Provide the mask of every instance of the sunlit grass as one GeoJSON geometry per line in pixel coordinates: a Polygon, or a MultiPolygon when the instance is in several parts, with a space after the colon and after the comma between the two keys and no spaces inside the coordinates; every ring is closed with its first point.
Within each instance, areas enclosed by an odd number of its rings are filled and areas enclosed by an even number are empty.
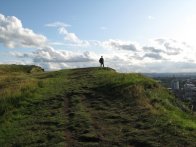
{"type": "Polygon", "coordinates": [[[137,100],[139,104],[144,106],[159,115],[167,115],[166,117],[170,119],[174,123],[183,128],[189,128],[196,129],[196,117],[193,117],[193,115],[189,109],[173,96],[172,96],[166,88],[160,87],[160,85],[154,80],[143,76],[139,74],[126,74],[122,73],[120,74],[113,71],[108,72],[107,68],[104,70],[97,70],[96,74],[99,78],[103,80],[106,85],[108,84],[110,86],[107,88],[115,87],[113,88],[117,87],[117,89],[112,89],[121,92],[122,96],[124,93],[124,97],[131,97],[129,96],[137,97],[137,100]],[[186,109],[186,112],[182,111],[186,109]]]}
{"type": "Polygon", "coordinates": [[[31,93],[38,87],[37,80],[29,78],[25,78],[14,76],[15,77],[9,75],[2,77],[1,76],[0,82],[1,80],[0,98],[0,112],[2,113],[7,111],[8,110],[12,109],[12,107],[17,106],[18,106],[21,100],[26,96],[31,93]]]}

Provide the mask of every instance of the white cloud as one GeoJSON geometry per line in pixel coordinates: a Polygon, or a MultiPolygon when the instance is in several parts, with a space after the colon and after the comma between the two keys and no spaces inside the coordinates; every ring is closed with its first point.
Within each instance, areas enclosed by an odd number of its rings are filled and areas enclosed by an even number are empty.
{"type": "Polygon", "coordinates": [[[89,46],[89,42],[88,41],[79,39],[79,38],[75,33],[69,32],[68,31],[65,27],[61,27],[58,29],[59,33],[60,34],[64,35],[64,40],[69,42],[72,43],[76,44],[80,46],[89,46]]]}
{"type": "Polygon", "coordinates": [[[190,50],[192,50],[191,45],[190,47],[187,43],[178,41],[173,39],[169,39],[160,38],[156,39],[151,40],[149,44],[144,46],[143,47],[143,52],[148,55],[149,58],[150,56],[155,59],[157,58],[159,61],[161,59],[165,59],[173,61],[182,61],[184,57],[186,57],[189,53],[190,50]],[[160,57],[159,59],[158,58],[159,57],[160,57]]]}
{"type": "Polygon", "coordinates": [[[69,41],[75,43],[81,43],[81,40],[73,33],[69,33],[65,34],[64,40],[65,39],[67,41],[69,41]]]}
{"type": "Polygon", "coordinates": [[[102,46],[105,48],[115,49],[120,50],[135,51],[139,50],[139,48],[137,44],[135,43],[133,43],[129,41],[116,40],[110,39],[110,40],[102,42],[102,46]]]}
{"type": "MultiPolygon", "coordinates": [[[[124,72],[169,72],[192,71],[196,71],[196,64],[195,60],[190,62],[187,58],[186,60],[181,59],[181,61],[176,61],[172,59],[168,60],[164,59],[164,55],[159,52],[148,51],[142,53],[138,52],[137,52],[133,54],[127,54],[127,52],[121,52],[121,51],[105,53],[100,54],[92,52],[82,52],[62,51],[58,51],[51,48],[47,49],[36,50],[34,53],[23,53],[16,52],[15,54],[11,54],[20,58],[31,58],[33,64],[40,66],[47,70],[57,70],[65,68],[91,67],[98,67],[99,65],[98,60],[102,54],[105,60],[105,66],[107,67],[108,66],[117,70],[117,71],[124,72]]],[[[173,54],[172,57],[174,56],[173,54]]]]}
{"type": "Polygon", "coordinates": [[[70,51],[58,51],[51,48],[47,48],[49,49],[35,50],[37,51],[33,52],[33,61],[36,62],[49,62],[60,63],[67,62],[65,63],[70,62],[89,62],[94,61],[93,55],[89,52],[85,51],[87,52],[78,53],[70,51]]]}
{"type": "Polygon", "coordinates": [[[65,46],[67,44],[60,42],[49,42],[50,45],[61,46],[65,46]]]}
{"type": "Polygon", "coordinates": [[[9,54],[15,57],[19,58],[23,58],[27,57],[28,58],[31,53],[24,53],[16,51],[10,51],[9,54]]]}
{"type": "Polygon", "coordinates": [[[27,48],[43,48],[46,46],[47,38],[44,36],[43,35],[34,33],[31,29],[25,28],[22,25],[21,21],[17,18],[14,16],[5,16],[1,14],[0,15],[0,43],[3,43],[4,46],[8,48],[20,48],[18,47],[27,48]]]}
{"type": "Polygon", "coordinates": [[[160,54],[154,53],[147,53],[142,57],[145,58],[150,58],[158,60],[163,60],[164,59],[160,54]]]}
{"type": "Polygon", "coordinates": [[[49,27],[71,27],[71,25],[67,24],[66,24],[62,22],[56,21],[58,22],[49,23],[44,26],[49,27]]]}
{"type": "Polygon", "coordinates": [[[57,27],[58,29],[59,34],[64,35],[64,40],[70,43],[72,43],[76,45],[82,47],[80,46],[85,47],[86,47],[90,45],[90,44],[87,40],[83,40],[78,37],[75,33],[67,31],[69,30],[66,28],[72,26],[67,24],[66,24],[62,22],[53,22],[55,23],[50,23],[45,25],[45,26],[50,27],[57,27]]]}
{"type": "Polygon", "coordinates": [[[35,33],[33,30],[24,27],[19,19],[13,16],[5,16],[0,13],[0,43],[9,48],[35,48],[36,50],[32,52],[28,52],[24,53],[14,51],[10,52],[11,55],[21,60],[17,61],[10,61],[6,63],[34,64],[42,67],[48,70],[55,70],[65,68],[87,67],[92,66],[99,66],[98,58],[103,55],[105,59],[105,65],[117,69],[118,71],[127,72],[133,71],[138,72],[151,72],[182,71],[196,71],[196,58],[195,60],[196,51],[189,45],[185,42],[181,42],[173,39],[162,38],[154,39],[143,45],[135,42],[130,41],[109,39],[104,41],[94,40],[83,40],[79,38],[76,34],[68,30],[69,25],[59,22],[52,23],[45,25],[48,27],[57,27],[59,34],[63,35],[65,42],[49,42],[47,38],[43,35],[35,33]],[[79,50],[76,52],[64,50],[60,50],[54,49],[53,45],[69,46],[88,47],[88,50],[95,47],[98,49],[93,51],[89,51],[79,50]],[[100,49],[99,51],[96,50],[100,49]]]}
{"type": "Polygon", "coordinates": [[[86,51],[84,52],[76,52],[60,50],[56,50],[52,48],[47,48],[43,49],[39,49],[33,52],[29,53],[24,53],[13,51],[9,54],[20,59],[31,59],[33,65],[34,64],[40,66],[47,70],[55,70],[65,68],[87,67],[92,66],[97,66],[99,65],[97,61],[98,60],[98,56],[95,53],[86,51]]]}

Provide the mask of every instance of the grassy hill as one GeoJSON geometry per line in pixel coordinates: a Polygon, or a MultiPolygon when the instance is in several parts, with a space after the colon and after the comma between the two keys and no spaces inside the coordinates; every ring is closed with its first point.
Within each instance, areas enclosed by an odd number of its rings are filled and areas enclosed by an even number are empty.
{"type": "Polygon", "coordinates": [[[165,88],[161,86],[154,80],[143,76],[139,74],[126,74],[118,73],[109,68],[90,68],[63,70],[52,72],[44,72],[41,68],[34,66],[4,65],[0,65],[0,146],[5,147],[14,146],[26,146],[30,147],[45,146],[120,146],[134,146],[138,147],[145,146],[192,146],[196,146],[196,116],[181,102],[175,99],[165,88]]]}

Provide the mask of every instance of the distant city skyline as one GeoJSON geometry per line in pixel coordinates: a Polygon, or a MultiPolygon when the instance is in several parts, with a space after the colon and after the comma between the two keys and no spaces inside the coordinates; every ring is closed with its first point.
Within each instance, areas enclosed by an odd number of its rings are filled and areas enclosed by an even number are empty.
{"type": "Polygon", "coordinates": [[[105,66],[111,67],[121,72],[196,72],[196,9],[195,11],[196,1],[192,0],[161,0],[157,1],[153,0],[97,0],[93,1],[87,0],[79,1],[57,0],[27,1],[23,0],[17,1],[7,1],[3,0],[0,5],[0,64],[34,64],[42,67],[48,70],[56,70],[66,68],[88,67],[99,66],[99,59],[102,55],[105,60],[105,66]]]}

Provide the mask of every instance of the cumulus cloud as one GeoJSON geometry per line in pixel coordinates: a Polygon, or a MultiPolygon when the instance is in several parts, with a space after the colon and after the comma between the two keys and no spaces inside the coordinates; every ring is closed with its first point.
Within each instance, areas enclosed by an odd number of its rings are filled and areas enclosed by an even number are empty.
{"type": "Polygon", "coordinates": [[[164,59],[160,54],[156,53],[147,53],[142,57],[144,58],[148,57],[147,58],[157,59],[155,60],[160,60],[164,59]]]}
{"type": "Polygon", "coordinates": [[[16,51],[10,51],[9,54],[15,57],[20,58],[26,58],[30,57],[31,56],[29,55],[33,53],[24,53],[16,51]]]}
{"type": "MultiPolygon", "coordinates": [[[[117,70],[117,71],[124,72],[165,72],[169,71],[170,72],[191,71],[195,71],[196,67],[196,63],[191,61],[192,62],[186,61],[178,62],[166,60],[162,57],[156,54],[152,54],[148,53],[144,54],[143,56],[137,53],[130,55],[126,53],[127,52],[123,53],[111,52],[113,53],[103,53],[102,55],[104,56],[106,68],[108,66],[117,70]],[[148,59],[153,59],[151,60],[148,59]]],[[[31,58],[32,60],[32,64],[34,64],[42,67],[47,70],[57,70],[65,68],[91,67],[99,66],[98,60],[101,54],[97,54],[92,52],[82,52],[62,51],[58,51],[51,48],[47,48],[49,49],[45,49],[37,50],[32,53],[23,53],[15,52],[15,54],[12,54],[20,58],[31,58]]]]}
{"type": "Polygon", "coordinates": [[[55,23],[50,23],[45,25],[45,26],[50,27],[54,27],[58,28],[59,35],[60,34],[64,36],[64,40],[71,43],[75,44],[79,46],[84,46],[82,47],[86,46],[86,47],[90,45],[90,44],[87,40],[83,40],[78,37],[75,33],[67,31],[69,30],[66,28],[72,26],[67,24],[66,24],[62,22],[53,22],[55,23]]]}
{"type": "Polygon", "coordinates": [[[22,25],[21,21],[17,18],[14,16],[5,16],[1,14],[0,15],[0,43],[3,43],[4,46],[8,48],[20,48],[18,47],[27,48],[44,48],[42,47],[46,46],[47,38],[44,36],[43,35],[34,33],[31,29],[25,28],[22,25]]]}
{"type": "MultiPolygon", "coordinates": [[[[35,50],[31,52],[23,52],[11,51],[10,55],[22,60],[14,63],[34,64],[42,67],[48,70],[55,70],[65,68],[87,67],[92,66],[99,66],[98,60],[101,55],[103,55],[105,59],[105,65],[117,69],[118,71],[127,72],[133,71],[138,72],[152,72],[177,71],[192,71],[195,69],[196,65],[195,55],[196,53],[191,46],[184,42],[182,42],[172,39],[168,39],[160,38],[151,40],[147,45],[140,44],[130,41],[109,39],[104,41],[94,40],[83,40],[78,37],[75,33],[69,31],[70,25],[60,22],[56,22],[45,25],[48,27],[56,27],[60,35],[63,35],[65,42],[49,42],[47,38],[43,35],[35,33],[33,30],[23,27],[22,22],[17,18],[13,16],[5,16],[0,13],[0,41],[5,47],[10,48],[34,48],[35,50]],[[61,45],[61,47],[68,45],[71,45],[81,47],[89,47],[88,50],[90,50],[90,46],[97,49],[93,51],[95,52],[90,51],[78,50],[77,52],[64,50],[59,50],[52,47],[55,45],[61,45]],[[98,51],[96,50],[101,49],[98,51]]],[[[12,63],[10,61],[6,63],[12,63]]]]}
{"type": "Polygon", "coordinates": [[[89,42],[85,40],[81,40],[75,33],[67,32],[69,31],[65,28],[61,27],[60,29],[59,27],[59,33],[63,35],[64,35],[64,40],[69,42],[72,43],[77,44],[79,46],[89,46],[89,42]]]}
{"type": "Polygon", "coordinates": [[[52,48],[46,48],[44,49],[39,49],[31,53],[26,53],[16,52],[14,51],[10,52],[11,55],[19,58],[32,58],[34,63],[41,62],[47,62],[60,63],[77,62],[89,62],[93,61],[97,58],[96,54],[94,54],[90,52],[86,51],[85,52],[81,52],[63,51],[55,50],[52,48]]]}
{"type": "Polygon", "coordinates": [[[163,59],[163,56],[162,58],[161,53],[165,52],[164,51],[160,49],[158,49],[154,47],[150,46],[151,47],[146,47],[144,46],[143,48],[145,56],[144,54],[143,58],[149,57],[147,58],[157,59],[158,60],[163,59]]]}
{"type": "Polygon", "coordinates": [[[66,24],[62,22],[56,21],[58,22],[49,23],[44,26],[49,27],[71,27],[71,25],[67,24],[66,24]]]}
{"type": "MultiPolygon", "coordinates": [[[[149,57],[151,57],[155,59],[170,59],[178,57],[180,58],[181,57],[189,50],[191,49],[191,46],[184,42],[182,42],[172,39],[168,39],[158,38],[160,39],[155,39],[151,40],[151,41],[150,45],[146,46],[143,46],[143,52],[149,57]]],[[[145,56],[146,58],[146,55],[145,56]]]]}
{"type": "Polygon", "coordinates": [[[37,51],[33,52],[33,61],[36,62],[52,62],[56,63],[71,62],[87,62],[94,61],[93,56],[90,52],[86,51],[87,52],[77,53],[69,51],[58,51],[51,48],[47,48],[49,49],[35,50],[37,51]]]}
{"type": "Polygon", "coordinates": [[[39,49],[33,52],[24,53],[13,51],[10,52],[10,55],[22,59],[26,58],[31,59],[33,65],[34,64],[40,66],[47,70],[55,70],[64,68],[85,67],[94,65],[95,66],[95,63],[98,63],[96,60],[98,60],[98,56],[95,54],[91,52],[87,51],[81,52],[77,52],[60,50],[56,50],[52,48],[47,48],[43,49],[39,49]]]}
{"type": "Polygon", "coordinates": [[[152,46],[147,47],[149,46],[144,46],[143,48],[145,53],[146,52],[158,53],[158,54],[163,52],[165,52],[161,49],[156,48],[152,46]]]}
{"type": "Polygon", "coordinates": [[[180,42],[176,40],[170,39],[156,39],[155,42],[156,42],[160,45],[161,45],[165,47],[165,53],[169,55],[176,55],[180,54],[182,50],[188,47],[189,49],[189,46],[183,42],[180,42]]]}
{"type": "Polygon", "coordinates": [[[173,45],[169,43],[165,43],[164,45],[166,49],[167,49],[166,54],[171,55],[176,55],[180,54],[183,49],[179,48],[181,47],[177,47],[171,46],[173,45]]]}
{"type": "Polygon", "coordinates": [[[61,27],[58,29],[59,33],[60,34],[64,35],[64,39],[67,41],[69,41],[73,43],[81,43],[81,41],[76,35],[76,34],[68,32],[68,31],[65,27],[61,27]]]}
{"type": "Polygon", "coordinates": [[[99,43],[102,47],[107,49],[108,48],[110,49],[122,51],[122,50],[129,51],[130,51],[130,54],[133,53],[138,55],[139,52],[140,56],[136,56],[137,59],[142,60],[145,58],[150,58],[153,60],[162,60],[170,59],[174,58],[178,56],[183,56],[184,53],[191,48],[191,46],[184,42],[176,41],[178,40],[171,39],[157,38],[159,39],[154,39],[149,42],[148,45],[143,45],[133,42],[129,41],[117,40],[110,39],[99,43]]]}
{"type": "Polygon", "coordinates": [[[135,51],[139,50],[138,49],[136,44],[129,41],[115,40],[110,39],[110,40],[102,42],[103,47],[106,48],[121,50],[135,51]]]}
{"type": "Polygon", "coordinates": [[[50,45],[61,46],[65,46],[66,44],[62,42],[58,42],[52,41],[54,42],[49,42],[50,45]]]}

